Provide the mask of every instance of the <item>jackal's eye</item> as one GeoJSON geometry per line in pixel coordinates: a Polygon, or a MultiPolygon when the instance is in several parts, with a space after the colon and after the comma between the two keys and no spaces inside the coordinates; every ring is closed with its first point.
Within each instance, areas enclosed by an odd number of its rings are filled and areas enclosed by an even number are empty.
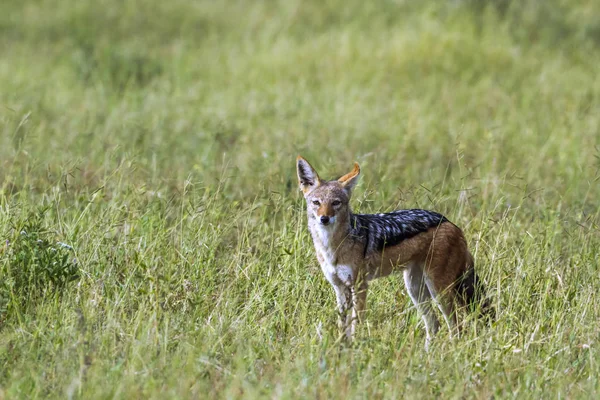
{"type": "Polygon", "coordinates": [[[318,206],[320,205],[320,201],[316,200],[313,200],[312,203],[317,206],[318,206]]]}
{"type": "Polygon", "coordinates": [[[332,203],[333,206],[339,206],[341,203],[341,201],[339,200],[334,200],[332,203]]]}

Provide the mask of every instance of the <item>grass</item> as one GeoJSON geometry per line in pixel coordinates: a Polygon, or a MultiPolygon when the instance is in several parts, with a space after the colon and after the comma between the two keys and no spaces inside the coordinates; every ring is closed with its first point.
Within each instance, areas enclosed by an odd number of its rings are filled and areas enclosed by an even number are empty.
{"type": "Polygon", "coordinates": [[[6,0],[0,9],[0,398],[596,398],[600,389],[599,263],[600,125],[600,9],[595,1],[526,1],[366,2],[354,1],[158,2],[6,0]],[[341,347],[335,327],[334,296],[318,267],[306,226],[303,200],[297,190],[294,162],[297,153],[307,157],[328,178],[346,173],[357,159],[364,171],[353,201],[355,211],[370,212],[419,207],[441,211],[464,230],[499,316],[491,328],[470,319],[463,339],[451,342],[443,330],[428,354],[424,350],[424,329],[398,277],[374,282],[368,301],[369,314],[352,347],[341,347]]]}

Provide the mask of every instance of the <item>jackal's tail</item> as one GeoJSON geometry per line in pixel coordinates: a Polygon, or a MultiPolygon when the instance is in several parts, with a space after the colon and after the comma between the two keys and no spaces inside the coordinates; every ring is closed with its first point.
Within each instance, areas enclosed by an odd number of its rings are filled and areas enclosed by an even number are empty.
{"type": "Polygon", "coordinates": [[[483,283],[479,276],[475,272],[473,266],[470,266],[458,280],[456,285],[455,290],[460,302],[464,306],[472,310],[479,310],[480,316],[490,320],[491,321],[495,319],[495,310],[489,298],[487,297],[485,288],[483,283]]]}

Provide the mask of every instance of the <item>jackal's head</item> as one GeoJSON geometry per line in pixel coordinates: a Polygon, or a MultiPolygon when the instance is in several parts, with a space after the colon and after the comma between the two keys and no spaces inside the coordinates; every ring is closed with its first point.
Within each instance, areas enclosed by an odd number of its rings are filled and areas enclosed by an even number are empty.
{"type": "Polygon", "coordinates": [[[326,181],[320,179],[317,173],[311,165],[303,157],[297,156],[297,173],[300,188],[304,194],[307,204],[308,218],[324,226],[335,226],[337,220],[347,220],[350,212],[350,208],[349,203],[352,189],[358,181],[360,170],[358,163],[355,163],[352,171],[336,180],[326,181]]]}

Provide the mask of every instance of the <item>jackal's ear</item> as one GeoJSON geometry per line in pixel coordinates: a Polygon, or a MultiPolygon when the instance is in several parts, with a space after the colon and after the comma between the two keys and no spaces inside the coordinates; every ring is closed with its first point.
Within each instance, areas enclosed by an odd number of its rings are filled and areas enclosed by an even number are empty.
{"type": "Polygon", "coordinates": [[[338,180],[342,185],[347,192],[350,193],[358,181],[358,178],[360,174],[360,168],[359,164],[355,161],[354,166],[352,171],[339,178],[338,180]]]}
{"type": "Polygon", "coordinates": [[[311,165],[302,157],[298,156],[296,161],[297,169],[298,180],[300,188],[303,192],[305,196],[321,184],[321,182],[317,173],[311,165]]]}

